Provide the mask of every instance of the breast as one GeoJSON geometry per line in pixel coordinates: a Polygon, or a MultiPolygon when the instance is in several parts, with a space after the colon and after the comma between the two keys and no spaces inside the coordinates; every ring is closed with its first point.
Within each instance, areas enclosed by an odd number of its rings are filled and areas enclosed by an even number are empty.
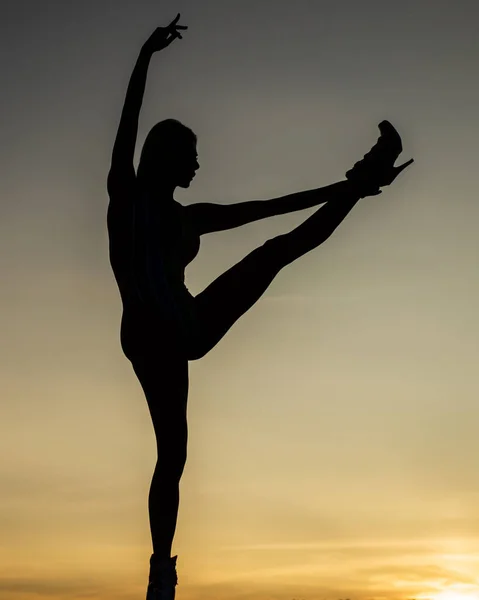
{"type": "Polygon", "coordinates": [[[153,259],[157,252],[168,275],[175,279],[184,281],[184,272],[187,265],[197,256],[200,246],[200,239],[193,224],[189,221],[187,212],[182,205],[175,203],[167,208],[156,212],[152,210],[149,217],[146,221],[149,231],[148,238],[152,244],[149,250],[145,249],[153,259]]]}
{"type": "Polygon", "coordinates": [[[200,237],[195,230],[193,226],[187,218],[184,211],[182,221],[182,261],[185,267],[194,260],[198,253],[200,248],[200,237]]]}

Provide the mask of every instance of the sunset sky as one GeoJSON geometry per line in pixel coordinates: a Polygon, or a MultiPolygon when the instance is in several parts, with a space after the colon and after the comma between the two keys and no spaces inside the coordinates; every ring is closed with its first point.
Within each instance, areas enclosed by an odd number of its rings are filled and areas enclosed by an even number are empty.
{"type": "MultiPolygon", "coordinates": [[[[236,324],[212,352],[190,367],[189,456],[182,482],[178,529],[173,550],[178,556],[177,600],[479,600],[479,294],[478,9],[471,0],[294,0],[195,0],[173,1],[133,0],[17,0],[6,3],[0,24],[0,248],[2,285],[0,289],[0,600],[144,600],[151,547],[146,501],[157,452],[146,401],[119,344],[120,299],[108,262],[106,174],[127,84],[141,45],[157,25],[165,25],[180,11],[188,32],[152,61],[139,131],[138,150],[152,124],[167,117],[177,117],[197,132],[200,170],[191,188],[175,195],[182,204],[206,201],[225,203],[265,199],[336,182],[377,141],[379,121],[389,118],[403,136],[404,158],[417,161],[383,195],[361,201],[327,243],[283,270],[257,305],[236,324]]],[[[199,257],[187,268],[187,286],[194,294],[266,239],[294,228],[314,211],[310,209],[204,237],[199,257]]]]}

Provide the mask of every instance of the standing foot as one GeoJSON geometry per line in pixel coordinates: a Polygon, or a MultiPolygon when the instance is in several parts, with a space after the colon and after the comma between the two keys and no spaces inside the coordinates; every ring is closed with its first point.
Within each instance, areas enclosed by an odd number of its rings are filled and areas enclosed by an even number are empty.
{"type": "Polygon", "coordinates": [[[175,596],[175,587],[178,581],[176,570],[176,564],[177,556],[161,560],[157,560],[154,554],[150,557],[150,567],[149,582],[147,592],[146,600],[174,600],[175,596]]]}

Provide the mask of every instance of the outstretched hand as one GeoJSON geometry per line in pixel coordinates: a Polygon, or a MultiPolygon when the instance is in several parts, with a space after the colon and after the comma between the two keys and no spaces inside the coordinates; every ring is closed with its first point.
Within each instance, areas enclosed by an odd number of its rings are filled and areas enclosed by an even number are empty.
{"type": "Polygon", "coordinates": [[[158,27],[146,42],[144,47],[151,52],[155,52],[160,51],[170,45],[176,38],[183,39],[180,30],[185,30],[189,27],[177,24],[180,18],[180,13],[178,13],[174,20],[166,27],[158,27]]]}

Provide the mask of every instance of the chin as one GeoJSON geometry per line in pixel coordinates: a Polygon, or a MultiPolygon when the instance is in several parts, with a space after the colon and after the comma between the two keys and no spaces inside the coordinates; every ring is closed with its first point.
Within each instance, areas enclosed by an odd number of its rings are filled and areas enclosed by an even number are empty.
{"type": "Polygon", "coordinates": [[[192,182],[192,178],[188,178],[178,183],[178,186],[185,189],[190,187],[190,186],[192,182]]]}

